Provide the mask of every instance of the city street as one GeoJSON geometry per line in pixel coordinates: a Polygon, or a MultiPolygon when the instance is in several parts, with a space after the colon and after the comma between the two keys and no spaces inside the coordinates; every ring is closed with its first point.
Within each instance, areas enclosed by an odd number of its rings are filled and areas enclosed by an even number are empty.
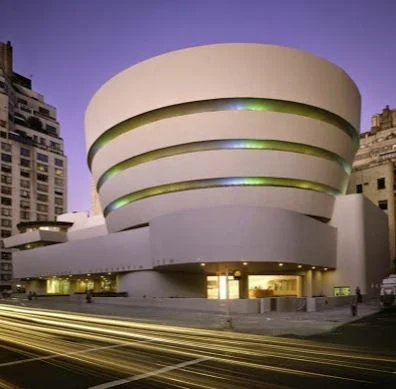
{"type": "MultiPolygon", "coordinates": [[[[386,315],[382,313],[337,329],[334,334],[324,335],[310,339],[280,338],[230,332],[178,327],[129,321],[82,314],[4,305],[0,305],[0,388],[40,389],[45,388],[169,388],[309,388],[319,384],[321,388],[336,388],[393,387],[396,382],[396,353],[389,338],[386,345],[378,345],[378,349],[373,349],[371,340],[366,348],[364,336],[359,343],[357,335],[350,344],[344,343],[344,338],[352,339],[345,333],[351,327],[354,334],[364,329],[368,332],[373,323],[387,323],[378,339],[385,341],[396,321],[392,311],[386,315]]],[[[374,331],[382,331],[380,325],[374,331]]]]}

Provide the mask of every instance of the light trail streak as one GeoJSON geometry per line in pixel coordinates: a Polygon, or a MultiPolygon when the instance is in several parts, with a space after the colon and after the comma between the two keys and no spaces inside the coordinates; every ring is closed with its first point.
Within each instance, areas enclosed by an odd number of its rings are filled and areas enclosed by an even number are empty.
{"type": "Polygon", "coordinates": [[[300,339],[294,339],[276,338],[269,336],[247,334],[227,333],[219,333],[218,331],[174,326],[143,323],[117,319],[107,319],[100,316],[90,315],[91,316],[72,313],[65,313],[62,311],[54,311],[42,310],[35,308],[24,308],[5,306],[0,306],[0,310],[12,311],[20,313],[28,313],[29,318],[35,315],[75,321],[82,321],[86,323],[91,323],[108,325],[120,327],[125,327],[133,329],[139,329],[165,333],[193,335],[196,336],[207,336],[213,339],[214,335],[219,341],[224,340],[225,343],[243,341],[244,345],[248,340],[254,344],[258,343],[270,345],[272,344],[278,346],[284,344],[297,347],[306,346],[315,349],[330,351],[335,350],[344,352],[345,346],[326,345],[315,343],[311,341],[300,339]]]}
{"type": "Polygon", "coordinates": [[[289,346],[308,346],[315,349],[326,350],[345,350],[345,346],[326,345],[315,343],[311,341],[300,339],[293,340],[281,338],[276,338],[269,336],[247,334],[227,333],[219,333],[218,331],[174,326],[143,323],[117,319],[107,319],[100,316],[75,314],[76,313],[65,313],[62,311],[57,311],[39,310],[35,308],[28,308],[8,307],[0,306],[0,310],[12,311],[20,313],[28,313],[30,319],[34,315],[52,317],[58,319],[62,318],[67,320],[80,321],[87,323],[103,324],[120,327],[125,327],[133,329],[137,329],[148,330],[158,332],[171,332],[172,334],[188,334],[196,336],[209,336],[212,340],[214,335],[219,340],[224,339],[224,342],[233,342],[241,340],[245,343],[249,340],[254,344],[258,342],[261,344],[273,344],[278,347],[281,344],[286,344],[289,346]]]}
{"type": "Polygon", "coordinates": [[[353,377],[349,375],[364,373],[387,375],[395,371],[396,357],[361,355],[359,350],[353,351],[343,351],[338,347],[323,346],[319,344],[303,340],[292,340],[234,333],[224,333],[217,331],[138,323],[124,320],[95,317],[84,315],[24,308],[0,306],[0,335],[7,343],[22,346],[42,355],[36,355],[26,351],[27,359],[0,363],[0,368],[38,361],[53,361],[59,365],[63,365],[69,360],[104,371],[127,375],[131,378],[141,376],[142,379],[161,375],[161,379],[185,382],[181,379],[168,376],[180,370],[186,371],[184,364],[193,361],[199,361],[190,365],[194,366],[209,360],[227,366],[228,372],[241,368],[256,369],[267,373],[272,372],[279,374],[297,375],[303,377],[321,377],[325,379],[366,383],[370,381],[353,377]],[[314,372],[315,365],[328,366],[334,370],[340,368],[349,373],[347,378],[336,374],[314,372]],[[153,353],[161,355],[174,361],[159,369],[157,361],[152,360],[153,353]],[[294,363],[305,368],[301,369],[283,366],[294,363]],[[71,338],[82,342],[71,342],[71,338]],[[264,361],[257,364],[252,361],[264,361]],[[93,346],[92,342],[101,343],[93,346]]]}
{"type": "MultiPolygon", "coordinates": [[[[292,353],[298,352],[308,354],[321,354],[327,357],[330,355],[334,357],[353,358],[371,361],[369,360],[392,362],[396,361],[392,358],[383,357],[381,358],[361,355],[333,352],[326,348],[319,351],[306,349],[302,351],[298,348],[280,345],[276,343],[276,347],[292,353]]],[[[229,345],[238,343],[229,339],[220,339],[218,333],[214,331],[208,334],[210,336],[207,340],[211,350],[213,345],[213,335],[216,335],[216,343],[221,343],[225,345],[223,349],[217,346],[216,350],[239,352],[248,355],[249,353],[244,350],[233,348],[229,345]]],[[[142,328],[147,328],[144,324],[129,323],[124,321],[96,318],[88,318],[85,316],[77,316],[77,320],[89,321],[92,323],[100,323],[122,325],[123,327],[142,328]]],[[[129,336],[127,337],[142,338],[148,340],[169,342],[169,340],[162,337],[150,337],[135,332],[132,334],[120,331],[104,329],[103,332],[110,335],[129,336]]],[[[91,326],[87,326],[72,324],[59,323],[64,327],[99,332],[103,330],[91,326]]],[[[198,344],[184,340],[182,345],[195,346],[205,349],[202,337],[198,344]]],[[[51,321],[44,321],[40,319],[34,319],[29,316],[28,319],[38,322],[51,325],[58,325],[58,323],[51,321]]],[[[148,328],[157,330],[158,329],[163,330],[163,326],[153,325],[147,325],[148,328]]],[[[68,319],[73,318],[74,315],[64,314],[60,316],[68,319]]],[[[180,327],[168,327],[173,331],[180,331],[180,327]]],[[[44,312],[46,316],[52,317],[56,315],[52,313],[44,312]]],[[[273,354],[265,353],[265,355],[272,356],[281,356],[281,354],[273,354]]],[[[179,338],[177,343],[180,343],[181,336],[177,334],[171,334],[179,338]]],[[[262,337],[257,336],[255,340],[254,346],[259,338],[262,342],[262,337]]],[[[295,354],[286,354],[287,359],[295,354]]],[[[243,345],[246,347],[247,343],[244,338],[243,345]]],[[[303,359],[307,361],[314,361],[314,359],[303,359]]],[[[250,355],[257,355],[257,353],[250,352],[250,355]]],[[[261,351],[260,355],[264,355],[261,351]]],[[[17,317],[20,318],[19,314],[17,317]]]]}
{"type": "Polygon", "coordinates": [[[38,361],[41,360],[47,360],[56,358],[61,357],[71,357],[69,356],[80,354],[93,352],[103,350],[112,349],[128,345],[128,343],[123,343],[125,344],[121,344],[106,346],[98,347],[87,349],[81,350],[62,353],[58,353],[50,355],[45,356],[26,359],[3,363],[0,363],[0,367],[12,366],[14,365],[21,364],[38,361]]]}
{"type": "MultiPolygon", "coordinates": [[[[346,366],[338,361],[339,360],[329,359],[323,360],[319,358],[296,356],[295,351],[301,352],[301,350],[297,350],[293,348],[287,348],[291,353],[283,353],[271,351],[263,351],[257,352],[244,350],[228,345],[223,346],[217,345],[214,354],[213,349],[213,339],[208,339],[208,343],[203,343],[201,338],[199,341],[189,341],[171,340],[167,338],[159,337],[154,338],[150,336],[147,340],[147,335],[135,334],[137,333],[132,334],[121,331],[108,330],[101,328],[97,328],[80,325],[65,324],[63,325],[69,328],[87,330],[108,334],[135,338],[142,336],[146,338],[146,341],[152,341],[170,344],[176,349],[187,346],[196,348],[205,353],[214,357],[220,352],[227,353],[231,352],[238,355],[259,357],[266,356],[274,357],[282,359],[308,362],[342,367],[346,366]]],[[[369,370],[379,372],[383,370],[374,369],[370,368],[366,365],[349,364],[347,368],[352,368],[364,370],[369,370]]],[[[34,321],[51,325],[55,322],[39,319],[31,319],[34,321]]],[[[16,325],[28,328],[30,327],[27,325],[16,325]]],[[[48,331],[47,327],[42,330],[48,331]]],[[[62,332],[63,336],[68,333],[62,332]]],[[[305,350],[304,350],[304,353],[310,352],[305,350]]],[[[167,351],[170,351],[169,345],[167,351]]],[[[318,353],[312,351],[309,353],[318,353]]],[[[49,330],[53,333],[53,329],[49,330]]],[[[79,336],[78,332],[75,336],[79,336]]],[[[341,354],[337,354],[338,358],[341,354]]]]}

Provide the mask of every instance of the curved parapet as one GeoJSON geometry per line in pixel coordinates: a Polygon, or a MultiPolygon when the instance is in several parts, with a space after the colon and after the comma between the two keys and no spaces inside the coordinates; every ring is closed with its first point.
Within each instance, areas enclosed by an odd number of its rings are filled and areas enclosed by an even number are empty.
{"type": "Polygon", "coordinates": [[[282,208],[326,219],[330,219],[335,195],[344,193],[359,139],[360,95],[354,83],[343,70],[323,59],[290,48],[253,44],[222,44],[185,49],[155,57],[125,70],[102,86],[89,104],[86,115],[86,132],[88,159],[110,232],[137,226],[163,214],[186,209],[227,205],[266,206],[282,208]]]}
{"type": "Polygon", "coordinates": [[[278,265],[282,262],[282,270],[296,271],[303,266],[306,268],[311,266],[332,268],[336,268],[336,228],[295,212],[267,207],[260,207],[231,206],[211,208],[185,210],[160,216],[150,221],[150,243],[154,266],[158,267],[196,264],[197,269],[204,260],[206,268],[210,268],[211,264],[217,265],[225,261],[240,264],[248,260],[250,269],[260,270],[272,268],[279,271],[278,265]]]}

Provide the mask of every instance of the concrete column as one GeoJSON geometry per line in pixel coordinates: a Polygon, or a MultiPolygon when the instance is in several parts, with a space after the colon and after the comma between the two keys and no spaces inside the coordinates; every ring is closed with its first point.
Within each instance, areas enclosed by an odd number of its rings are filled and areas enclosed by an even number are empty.
{"type": "Polygon", "coordinates": [[[242,274],[242,276],[239,282],[239,288],[240,298],[242,299],[247,298],[249,297],[248,290],[248,276],[247,271],[243,271],[242,274]]]}
{"type": "Polygon", "coordinates": [[[304,296],[308,297],[312,297],[312,291],[313,293],[312,286],[312,270],[309,270],[305,272],[305,276],[303,281],[304,287],[304,296]]]}
{"type": "Polygon", "coordinates": [[[302,276],[299,276],[299,275],[295,278],[297,279],[296,283],[297,291],[297,297],[302,297],[303,293],[302,294],[303,288],[302,276]]]}
{"type": "Polygon", "coordinates": [[[323,281],[322,272],[320,271],[313,271],[312,274],[312,293],[314,296],[318,296],[324,293],[323,290],[323,281]]]}

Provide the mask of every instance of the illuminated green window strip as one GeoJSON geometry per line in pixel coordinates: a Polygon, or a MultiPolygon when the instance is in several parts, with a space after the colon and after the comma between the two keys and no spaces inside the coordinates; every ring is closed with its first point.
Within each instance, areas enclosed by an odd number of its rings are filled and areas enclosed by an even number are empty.
{"type": "Polygon", "coordinates": [[[104,210],[104,217],[113,211],[123,207],[131,203],[150,197],[177,192],[198,189],[202,189],[219,187],[246,186],[264,186],[285,187],[309,190],[334,195],[340,194],[339,191],[329,186],[311,181],[288,178],[268,177],[227,177],[223,178],[213,178],[209,179],[195,180],[166,184],[148,188],[128,194],[117,199],[110,203],[104,210]]]}
{"type": "Polygon", "coordinates": [[[351,170],[351,165],[336,154],[321,148],[303,144],[274,140],[244,139],[228,139],[226,140],[215,140],[190,143],[172,146],[144,153],[123,161],[107,170],[98,180],[97,187],[98,191],[107,180],[128,169],[138,165],[144,163],[167,157],[188,153],[216,150],[244,150],[248,149],[253,150],[266,150],[299,153],[313,156],[333,161],[339,164],[349,177],[351,170]]]}
{"type": "Polygon", "coordinates": [[[161,120],[173,117],[206,112],[231,111],[251,111],[274,112],[287,113],[310,118],[325,122],[334,126],[340,129],[350,136],[356,149],[358,148],[359,142],[359,136],[358,132],[349,122],[337,115],[326,110],[305,104],[289,101],[259,98],[226,98],[183,103],[157,109],[136,116],[126,120],[112,127],[106,131],[93,143],[88,152],[88,164],[90,169],[93,158],[98,151],[107,144],[119,136],[139,127],[161,120]]]}

